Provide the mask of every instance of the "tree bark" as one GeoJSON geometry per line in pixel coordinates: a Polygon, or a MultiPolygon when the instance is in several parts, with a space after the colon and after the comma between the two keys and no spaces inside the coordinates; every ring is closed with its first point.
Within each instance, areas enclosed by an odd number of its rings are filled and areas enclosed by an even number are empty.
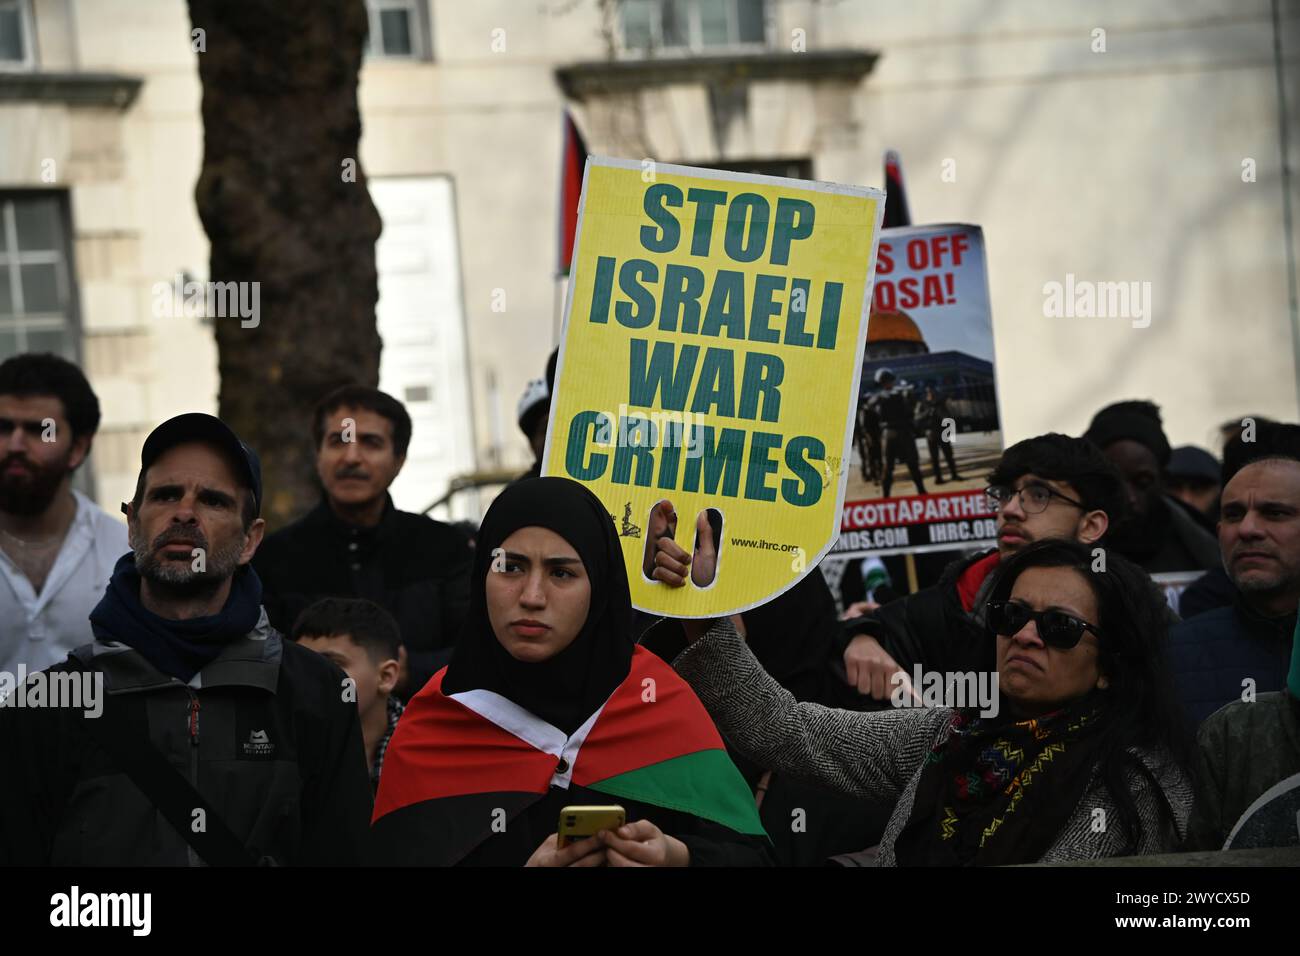
{"type": "Polygon", "coordinates": [[[193,29],[202,31],[203,52],[198,52],[205,140],[203,166],[195,191],[198,212],[210,241],[210,280],[260,284],[257,323],[237,316],[213,318],[219,357],[219,414],[263,459],[264,516],[272,528],[308,510],[318,500],[310,422],[312,405],[333,387],[350,382],[377,385],[381,344],[374,315],[378,294],[374,246],[382,227],[358,161],[360,122],[356,88],[368,24],[364,0],[188,0],[193,29]],[[345,175],[348,165],[355,169],[355,182],[345,175]]]}

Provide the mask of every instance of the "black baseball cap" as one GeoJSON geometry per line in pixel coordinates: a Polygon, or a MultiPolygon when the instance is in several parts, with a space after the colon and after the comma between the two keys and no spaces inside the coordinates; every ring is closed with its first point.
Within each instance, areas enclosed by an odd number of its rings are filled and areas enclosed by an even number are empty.
{"type": "Polygon", "coordinates": [[[158,425],[145,440],[141,455],[141,470],[142,474],[167,450],[183,443],[200,441],[212,444],[226,452],[236,466],[245,484],[252,491],[256,515],[260,515],[262,492],[260,460],[254,451],[237,436],[232,429],[215,416],[198,412],[181,414],[158,425]]]}

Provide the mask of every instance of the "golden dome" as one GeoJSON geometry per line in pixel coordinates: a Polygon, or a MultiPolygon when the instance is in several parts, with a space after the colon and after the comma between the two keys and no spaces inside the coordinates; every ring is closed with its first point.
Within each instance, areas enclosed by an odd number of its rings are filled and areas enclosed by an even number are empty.
{"type": "Polygon", "coordinates": [[[915,321],[902,311],[874,311],[870,314],[867,338],[867,343],[888,342],[912,342],[925,345],[924,339],[915,321]]]}

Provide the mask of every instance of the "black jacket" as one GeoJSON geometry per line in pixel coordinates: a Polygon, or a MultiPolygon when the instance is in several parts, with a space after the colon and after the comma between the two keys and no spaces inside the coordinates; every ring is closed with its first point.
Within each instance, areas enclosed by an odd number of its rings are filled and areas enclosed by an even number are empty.
{"type": "Polygon", "coordinates": [[[862,617],[845,623],[837,647],[840,658],[854,636],[869,633],[910,677],[915,664],[921,664],[923,671],[988,671],[996,668],[994,643],[988,639],[983,623],[982,611],[991,583],[991,571],[997,562],[989,562],[982,577],[974,567],[997,552],[989,551],[951,562],[937,584],[884,605],[862,617]],[[976,589],[972,609],[966,610],[957,585],[967,573],[972,577],[971,585],[976,589]]]}
{"type": "Polygon", "coordinates": [[[1236,599],[1237,593],[1235,585],[1221,566],[1210,570],[1187,586],[1180,595],[1178,611],[1182,619],[1188,619],[1214,609],[1231,606],[1236,599]]]}
{"type": "Polygon", "coordinates": [[[422,515],[398,511],[389,499],[378,527],[357,529],[339,520],[324,501],[302,518],[265,539],[252,561],[264,587],[264,601],[273,627],[288,635],[300,611],[323,597],[361,597],[381,605],[396,618],[408,656],[410,679],[407,696],[419,690],[445,660],[459,635],[468,607],[468,577],[472,551],[460,531],[422,515]]]}
{"type": "Polygon", "coordinates": [[[1203,613],[1181,623],[1170,632],[1170,663],[1178,696],[1190,725],[1194,729],[1211,714],[1225,705],[1242,699],[1246,679],[1252,680],[1255,694],[1282,690],[1286,680],[1296,622],[1296,613],[1277,618],[1266,617],[1251,609],[1239,596],[1232,605],[1203,613]]]}
{"type": "Polygon", "coordinates": [[[1138,564],[1150,574],[1187,571],[1206,571],[1222,567],[1221,553],[1215,535],[1206,529],[1201,518],[1193,513],[1189,506],[1170,496],[1161,496],[1155,502],[1144,520],[1139,524],[1129,523],[1118,526],[1109,532],[1105,542],[1107,547],[1138,564]]]}
{"type": "MultiPolygon", "coordinates": [[[[155,669],[139,652],[122,644],[96,642],[74,651],[68,660],[43,674],[103,675],[102,712],[141,734],[139,746],[154,746],[194,787],[256,860],[283,865],[357,865],[364,859],[372,801],[356,705],[343,691],[344,673],[322,656],[281,639],[263,614],[255,630],[227,645],[188,685],[155,669]]],[[[84,707],[0,708],[0,857],[5,864],[77,866],[200,865],[195,852],[95,739],[84,707]]]]}

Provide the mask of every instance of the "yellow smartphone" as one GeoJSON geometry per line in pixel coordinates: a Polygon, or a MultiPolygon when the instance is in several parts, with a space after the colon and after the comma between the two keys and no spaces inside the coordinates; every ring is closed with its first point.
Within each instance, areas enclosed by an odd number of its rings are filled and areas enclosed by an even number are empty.
{"type": "Polygon", "coordinates": [[[571,843],[594,835],[601,830],[615,830],[626,823],[626,812],[622,806],[610,805],[606,806],[567,806],[561,809],[557,831],[558,837],[557,846],[562,849],[571,843]]]}

